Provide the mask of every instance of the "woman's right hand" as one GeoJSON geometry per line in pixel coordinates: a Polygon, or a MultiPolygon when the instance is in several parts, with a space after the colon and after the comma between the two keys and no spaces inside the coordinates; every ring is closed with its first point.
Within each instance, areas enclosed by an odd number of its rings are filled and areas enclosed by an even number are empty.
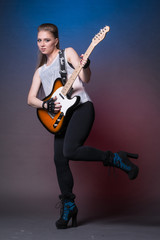
{"type": "Polygon", "coordinates": [[[61,109],[62,106],[59,104],[61,103],[56,101],[57,99],[56,95],[53,99],[55,107],[54,108],[54,113],[58,113],[61,109]]]}
{"type": "Polygon", "coordinates": [[[61,110],[61,106],[59,102],[56,101],[57,99],[56,95],[54,98],[51,98],[43,103],[43,108],[47,109],[49,112],[53,113],[57,113],[61,110]]]}

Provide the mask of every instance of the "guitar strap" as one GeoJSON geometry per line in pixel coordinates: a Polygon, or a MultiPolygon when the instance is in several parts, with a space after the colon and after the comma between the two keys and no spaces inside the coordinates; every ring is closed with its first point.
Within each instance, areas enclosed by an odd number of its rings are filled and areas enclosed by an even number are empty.
{"type": "Polygon", "coordinates": [[[64,50],[65,49],[59,51],[59,58],[60,68],[60,72],[59,72],[61,76],[63,86],[64,85],[65,85],[67,77],[67,74],[65,66],[65,59],[64,54],[64,50]]]}
{"type": "MultiPolygon", "coordinates": [[[[67,73],[65,65],[65,61],[64,50],[65,49],[59,51],[59,58],[60,68],[60,72],[59,72],[61,76],[62,84],[65,85],[67,78],[67,73]]],[[[71,88],[67,95],[70,99],[72,92],[73,88],[71,88]]]]}

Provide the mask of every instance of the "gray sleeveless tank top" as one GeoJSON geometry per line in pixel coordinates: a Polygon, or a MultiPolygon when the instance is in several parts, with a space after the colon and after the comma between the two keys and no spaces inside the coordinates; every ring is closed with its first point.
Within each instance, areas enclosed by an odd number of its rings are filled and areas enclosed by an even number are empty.
{"type": "MultiPolygon", "coordinates": [[[[59,57],[59,53],[57,56],[49,66],[48,66],[45,64],[43,65],[38,69],[40,77],[45,94],[47,96],[51,93],[53,86],[54,83],[56,79],[61,77],[59,72],[60,70],[59,57]]],[[[81,98],[80,103],[84,103],[91,100],[87,93],[86,93],[83,83],[79,77],[77,77],[73,84],[73,91],[71,97],[78,96],[81,98]]],[[[68,64],[66,55],[66,51],[64,51],[65,57],[65,64],[67,72],[67,77],[68,79],[73,72],[75,70],[68,64]]]]}

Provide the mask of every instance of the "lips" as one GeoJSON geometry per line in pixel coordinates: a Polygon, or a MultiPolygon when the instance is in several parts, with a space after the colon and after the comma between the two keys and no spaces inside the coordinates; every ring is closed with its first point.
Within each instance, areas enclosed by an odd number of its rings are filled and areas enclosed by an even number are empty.
{"type": "Polygon", "coordinates": [[[47,48],[41,48],[41,50],[43,53],[46,49],[47,48]]]}

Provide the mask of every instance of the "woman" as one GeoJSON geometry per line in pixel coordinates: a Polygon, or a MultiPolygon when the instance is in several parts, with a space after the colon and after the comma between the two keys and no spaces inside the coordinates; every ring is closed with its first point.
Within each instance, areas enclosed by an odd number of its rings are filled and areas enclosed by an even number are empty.
{"type": "MultiPolygon", "coordinates": [[[[61,193],[60,198],[62,202],[63,209],[60,217],[56,223],[57,228],[66,228],[70,219],[72,219],[72,226],[77,226],[77,217],[78,209],[74,201],[75,197],[74,193],[72,192],[74,183],[71,171],[69,165],[69,160],[82,161],[97,161],[101,162],[106,166],[112,166],[120,169],[127,173],[130,179],[135,179],[138,174],[138,167],[131,162],[127,157],[138,158],[138,154],[132,154],[121,151],[117,153],[112,153],[110,150],[105,152],[88,146],[83,145],[90,132],[94,119],[94,109],[93,104],[85,90],[83,84],[84,83],[89,83],[91,74],[89,66],[90,60],[86,61],[79,57],[75,50],[72,48],[66,48],[64,52],[65,54],[65,61],[67,73],[69,76],[79,64],[82,64],[82,69],[74,82],[71,97],[77,94],[81,98],[79,105],[75,108],[65,131],[59,135],[55,135],[54,148],[54,158],[57,174],[58,181],[61,193]]],[[[43,24],[38,27],[38,34],[37,43],[41,56],[40,63],[34,74],[32,84],[28,96],[28,104],[36,108],[45,108],[50,112],[59,113],[61,106],[56,97],[47,101],[43,101],[37,98],[37,95],[41,85],[42,84],[46,97],[51,93],[53,85],[55,80],[60,77],[59,52],[59,43],[58,30],[56,26],[52,24],[43,24]]]]}

